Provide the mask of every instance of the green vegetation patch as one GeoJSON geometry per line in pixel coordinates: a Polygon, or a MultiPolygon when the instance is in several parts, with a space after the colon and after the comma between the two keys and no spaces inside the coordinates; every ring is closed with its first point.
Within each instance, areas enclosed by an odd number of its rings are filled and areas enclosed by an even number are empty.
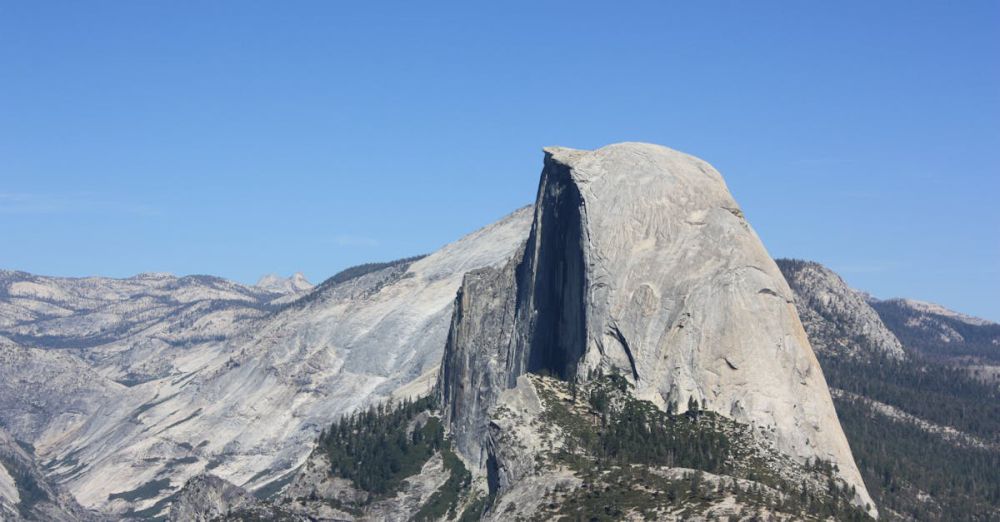
{"type": "Polygon", "coordinates": [[[414,401],[405,401],[398,405],[382,405],[374,406],[365,411],[351,414],[334,423],[320,436],[317,451],[324,453],[331,464],[331,474],[351,480],[358,488],[379,497],[395,492],[406,478],[419,473],[424,464],[438,451],[445,447],[444,428],[438,418],[429,415],[421,425],[410,426],[416,421],[419,414],[430,411],[433,406],[433,399],[429,397],[414,401]]]}
{"type": "Polygon", "coordinates": [[[425,255],[419,255],[386,262],[367,263],[347,268],[343,270],[321,283],[322,288],[346,282],[383,269],[399,265],[409,265],[427,256],[425,255]]]}
{"type": "Polygon", "coordinates": [[[837,388],[888,404],[933,423],[949,426],[994,443],[1000,443],[1000,390],[995,386],[982,383],[969,376],[965,370],[950,367],[915,357],[911,360],[901,362],[886,358],[875,359],[869,362],[840,357],[822,357],[820,362],[830,387],[837,388]]]}
{"type": "Polygon", "coordinates": [[[820,362],[829,385],[854,395],[881,402],[932,423],[952,427],[986,442],[979,446],[933,433],[911,423],[874,412],[869,404],[848,394],[835,399],[836,410],[862,476],[877,505],[886,512],[890,510],[916,521],[968,520],[973,521],[1000,521],[1000,420],[1000,390],[970,377],[963,369],[950,367],[911,351],[909,360],[902,362],[874,356],[869,362],[820,354],[820,362]]]}
{"type": "Polygon", "coordinates": [[[692,400],[688,405],[689,411],[679,416],[673,403],[666,413],[650,402],[637,399],[631,394],[631,384],[620,375],[600,376],[586,384],[568,383],[549,378],[532,378],[543,404],[542,432],[550,432],[557,427],[561,432],[563,445],[549,456],[553,464],[571,468],[583,482],[582,487],[568,491],[548,491],[550,500],[537,518],[546,519],[561,516],[571,520],[619,520],[629,513],[656,520],[668,512],[678,516],[704,512],[712,503],[734,495],[750,515],[761,509],[797,515],[801,519],[871,520],[868,515],[850,503],[854,495],[836,476],[837,468],[821,460],[802,467],[759,441],[751,428],[704,409],[692,400]],[[657,468],[685,468],[696,470],[673,480],[655,472],[657,468]],[[703,472],[725,476],[706,483],[703,472]]]}
{"type": "Polygon", "coordinates": [[[481,495],[476,497],[473,501],[469,503],[463,511],[457,522],[476,522],[482,517],[488,505],[490,498],[484,495],[481,495]]]}
{"type": "Polygon", "coordinates": [[[445,446],[442,450],[442,456],[445,467],[449,472],[449,478],[428,500],[414,516],[413,520],[422,521],[438,520],[444,518],[446,514],[448,519],[454,518],[456,508],[463,495],[468,489],[471,483],[471,473],[467,470],[462,462],[449,447],[445,446]]]}
{"type": "Polygon", "coordinates": [[[865,403],[857,399],[839,398],[835,400],[837,412],[865,482],[879,507],[902,513],[919,521],[967,520],[972,521],[990,521],[1000,519],[1000,455],[998,449],[957,445],[908,422],[895,420],[875,412],[865,403]]]}
{"type": "Polygon", "coordinates": [[[586,455],[605,465],[637,463],[660,466],[693,468],[713,472],[727,472],[727,462],[732,461],[736,452],[729,438],[742,435],[742,430],[732,429],[735,424],[711,412],[693,411],[683,415],[672,415],[662,411],[650,402],[636,399],[631,394],[631,384],[620,376],[614,375],[598,379],[581,390],[572,385],[566,385],[572,400],[568,402],[559,398],[555,389],[545,386],[538,387],[545,406],[543,421],[561,427],[569,435],[564,442],[565,446],[559,457],[567,463],[580,465],[580,460],[571,458],[575,454],[586,455]],[[578,405],[584,396],[589,411],[581,412],[578,405]]]}

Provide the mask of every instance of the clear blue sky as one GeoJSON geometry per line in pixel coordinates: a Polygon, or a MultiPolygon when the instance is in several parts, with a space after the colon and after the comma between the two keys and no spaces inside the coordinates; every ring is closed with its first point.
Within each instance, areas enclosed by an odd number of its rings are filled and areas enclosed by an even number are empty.
{"type": "Polygon", "coordinates": [[[533,200],[545,144],[589,148],[623,140],[661,143],[699,156],[718,167],[772,254],[817,260],[840,272],[852,284],[882,297],[909,295],[1000,321],[1000,2],[986,2],[504,2],[5,2],[0,5],[0,266],[44,274],[125,276],[144,271],[215,274],[250,283],[263,273],[303,271],[314,283],[349,265],[428,252],[533,200]]]}

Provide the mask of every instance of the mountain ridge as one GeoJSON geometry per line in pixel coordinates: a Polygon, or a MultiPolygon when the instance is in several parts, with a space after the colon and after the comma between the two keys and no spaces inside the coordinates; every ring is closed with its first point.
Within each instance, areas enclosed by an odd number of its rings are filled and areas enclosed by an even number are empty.
{"type": "MultiPolygon", "coordinates": [[[[91,413],[104,409],[103,415],[85,415],[63,445],[51,447],[40,456],[59,470],[61,480],[83,504],[123,516],[130,513],[161,512],[186,479],[206,470],[254,490],[292,473],[309,452],[310,444],[322,426],[342,413],[389,395],[410,382],[427,383],[426,372],[438,362],[454,292],[464,271],[495,262],[520,242],[527,225],[527,211],[520,211],[444,247],[438,253],[346,278],[287,304],[275,307],[264,306],[259,313],[235,323],[223,338],[211,338],[165,352],[173,355],[160,373],[130,386],[112,384],[114,396],[98,401],[91,413]]],[[[32,385],[36,394],[60,394],[40,379],[32,385]]],[[[44,429],[59,434],[57,424],[44,429]]],[[[33,354],[26,348],[17,348],[19,354],[33,354]]]]}
{"type": "MultiPolygon", "coordinates": [[[[918,498],[928,482],[898,475],[906,496],[895,496],[872,478],[879,461],[857,415],[870,415],[868,425],[887,430],[899,424],[934,428],[934,440],[984,440],[991,424],[917,408],[885,390],[863,391],[850,376],[875,370],[892,377],[910,367],[944,371],[938,366],[925,366],[922,357],[935,351],[911,345],[923,325],[943,324],[963,337],[938,356],[958,364],[973,356],[983,368],[991,362],[990,325],[970,324],[929,309],[900,309],[894,301],[870,301],[820,264],[792,272],[769,258],[717,172],[701,160],[657,146],[629,143],[597,152],[548,147],[536,205],[526,207],[431,254],[349,268],[306,292],[281,295],[207,276],[138,275],[124,280],[57,278],[0,270],[0,406],[0,423],[24,443],[34,444],[44,475],[86,505],[117,517],[167,516],[173,503],[182,519],[217,502],[259,516],[313,517],[341,501],[340,516],[381,517],[397,506],[412,515],[441,509],[503,519],[511,500],[491,502],[508,494],[549,514],[553,498],[573,509],[593,509],[580,487],[607,487],[622,502],[651,502],[661,514],[680,518],[697,504],[712,516],[744,511],[782,516],[813,508],[848,515],[847,499],[863,509],[868,485],[888,507],[885,516],[905,518],[904,499],[918,498]],[[403,433],[444,422],[448,436],[396,496],[358,505],[350,495],[369,495],[325,472],[331,467],[316,447],[343,416],[392,399],[396,404],[430,394],[435,385],[444,411],[415,414],[403,433]],[[781,403],[734,411],[730,387],[752,397],[755,378],[780,374],[838,383],[821,434],[845,411],[849,461],[815,440],[795,443],[796,427],[784,435],[768,429],[781,403]],[[679,443],[661,450],[672,456],[643,477],[671,491],[686,487],[695,493],[666,504],[637,494],[635,476],[613,471],[642,453],[630,446],[618,457],[591,442],[635,421],[664,423],[679,443]],[[710,458],[684,445],[695,440],[714,445],[717,433],[727,433],[733,444],[712,447],[723,455],[741,455],[785,473],[751,476],[733,460],[710,458]],[[793,364],[761,371],[747,353],[774,336],[793,364]],[[806,479],[806,502],[789,504],[790,483],[806,479]],[[863,445],[863,473],[853,470],[855,442],[863,445]],[[655,173],[679,171],[666,191],[655,173]],[[617,473],[620,484],[591,478],[598,472],[617,473]],[[691,486],[697,475],[718,492],[691,486]],[[847,481],[831,490],[818,477],[847,481]],[[746,376],[732,386],[716,376],[746,376]],[[677,465],[698,456],[703,468],[677,465]],[[533,455],[552,468],[539,474],[533,455]],[[566,446],[551,434],[563,433],[573,445],[566,446]],[[711,186],[709,198],[690,187],[711,186]],[[747,435],[733,417],[756,429],[747,435]],[[741,320],[746,309],[754,311],[754,322],[741,320]]],[[[980,514],[990,495],[972,488],[928,501],[941,514],[960,507],[963,497],[980,514]]],[[[957,448],[956,462],[984,455],[957,448]]]]}

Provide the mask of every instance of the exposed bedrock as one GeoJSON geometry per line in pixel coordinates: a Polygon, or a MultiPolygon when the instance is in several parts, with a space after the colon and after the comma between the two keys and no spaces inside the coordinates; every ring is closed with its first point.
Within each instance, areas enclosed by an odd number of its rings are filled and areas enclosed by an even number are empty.
{"type": "Polygon", "coordinates": [[[572,173],[568,166],[558,162],[546,161],[538,193],[534,222],[522,259],[517,268],[517,317],[520,323],[514,371],[508,378],[511,385],[523,371],[534,372],[544,371],[565,379],[572,378],[586,345],[586,269],[584,260],[582,198],[578,186],[572,182],[572,173]]]}
{"type": "Polygon", "coordinates": [[[505,266],[467,273],[457,298],[438,386],[446,416],[460,452],[484,473],[488,463],[489,412],[501,392],[516,385],[519,374],[544,371],[566,379],[586,379],[595,370],[619,372],[635,382],[637,395],[663,407],[674,401],[683,412],[690,398],[723,415],[754,426],[782,452],[801,461],[818,458],[836,463],[844,480],[858,489],[858,503],[871,503],[840,426],[824,378],[796,312],[792,292],[715,169],[700,159],[657,145],[624,142],[592,151],[547,147],[531,231],[523,250],[505,266]]]}
{"type": "Polygon", "coordinates": [[[868,296],[849,287],[841,277],[828,268],[814,262],[780,258],[777,263],[793,291],[799,316],[806,330],[814,350],[817,354],[835,357],[848,357],[865,360],[881,357],[901,360],[906,358],[906,354],[899,340],[886,326],[868,301],[868,296]]]}

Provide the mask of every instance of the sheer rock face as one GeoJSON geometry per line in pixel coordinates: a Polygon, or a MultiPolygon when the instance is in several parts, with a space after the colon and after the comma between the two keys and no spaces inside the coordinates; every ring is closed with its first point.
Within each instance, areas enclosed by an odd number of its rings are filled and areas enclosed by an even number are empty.
{"type": "Polygon", "coordinates": [[[502,268],[489,267],[467,273],[457,295],[437,387],[444,415],[448,422],[452,439],[461,454],[481,468],[488,457],[482,444],[487,436],[489,410],[497,401],[501,393],[515,384],[518,373],[511,365],[516,359],[510,351],[516,331],[516,271],[521,261],[522,252],[517,254],[502,268]]]}
{"type": "Polygon", "coordinates": [[[794,293],[795,304],[815,352],[830,356],[844,356],[866,359],[876,355],[900,360],[907,356],[900,342],[881,320],[878,314],[867,301],[866,295],[849,287],[836,273],[815,262],[784,259],[778,259],[777,263],[794,293]]]}
{"type": "Polygon", "coordinates": [[[820,458],[836,463],[846,483],[856,486],[861,505],[870,500],[841,429],[824,378],[796,312],[790,288],[729,193],[719,172],[699,159],[656,145],[625,143],[590,151],[548,148],[531,231],[523,252],[504,268],[482,270],[467,275],[458,296],[439,383],[446,416],[460,452],[480,469],[490,469],[490,455],[486,443],[487,415],[502,390],[513,387],[523,372],[546,372],[563,377],[587,378],[592,370],[618,371],[634,380],[638,395],[662,406],[675,401],[683,412],[690,397],[739,422],[760,426],[780,451],[801,460],[820,458]]]}

